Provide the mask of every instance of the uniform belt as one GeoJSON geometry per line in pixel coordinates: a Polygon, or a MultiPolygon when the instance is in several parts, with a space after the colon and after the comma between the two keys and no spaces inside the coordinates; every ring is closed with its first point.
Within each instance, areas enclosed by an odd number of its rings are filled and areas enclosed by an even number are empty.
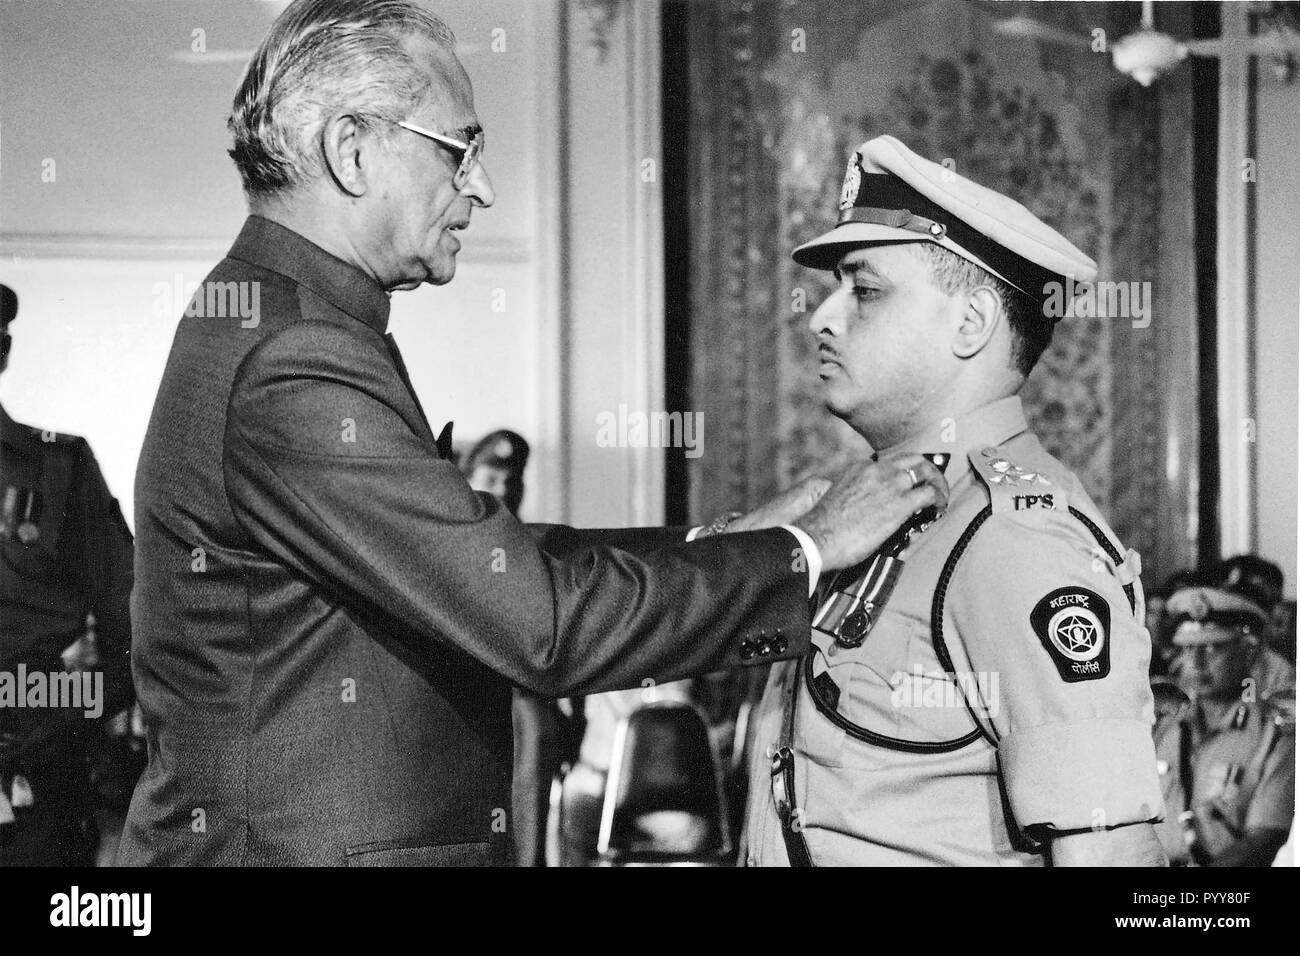
{"type": "Polygon", "coordinates": [[[783,690],[783,715],[778,745],[772,757],[770,776],[772,795],[791,867],[813,867],[813,863],[805,836],[802,816],[797,806],[794,755],[794,721],[799,688],[799,669],[801,662],[797,661],[786,665],[787,672],[784,676],[786,684],[783,690]]]}

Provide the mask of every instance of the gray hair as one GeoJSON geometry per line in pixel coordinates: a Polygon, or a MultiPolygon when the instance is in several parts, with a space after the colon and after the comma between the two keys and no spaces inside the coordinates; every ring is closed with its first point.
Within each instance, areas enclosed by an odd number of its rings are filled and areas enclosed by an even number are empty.
{"type": "Polygon", "coordinates": [[[361,118],[398,122],[430,93],[430,77],[402,47],[404,38],[421,35],[450,50],[455,40],[446,24],[412,0],[295,0],[276,21],[246,69],[227,124],[234,141],[229,153],[240,172],[246,194],[251,198],[272,196],[325,173],[316,143],[324,123],[344,110],[361,118]]]}

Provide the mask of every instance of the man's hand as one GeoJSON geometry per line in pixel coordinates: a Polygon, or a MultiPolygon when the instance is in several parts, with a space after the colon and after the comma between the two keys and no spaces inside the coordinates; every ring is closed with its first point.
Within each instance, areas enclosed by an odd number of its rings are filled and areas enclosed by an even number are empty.
{"type": "Polygon", "coordinates": [[[947,505],[948,485],[939,470],[919,454],[899,453],[882,458],[876,463],[865,461],[850,466],[840,473],[808,514],[793,524],[811,536],[821,553],[824,569],[848,568],[870,557],[911,515],[931,505],[941,510],[947,505]]]}
{"type": "Polygon", "coordinates": [[[813,508],[831,486],[831,480],[821,477],[809,477],[795,484],[765,504],[731,522],[726,529],[728,533],[750,531],[793,524],[813,508]]]}

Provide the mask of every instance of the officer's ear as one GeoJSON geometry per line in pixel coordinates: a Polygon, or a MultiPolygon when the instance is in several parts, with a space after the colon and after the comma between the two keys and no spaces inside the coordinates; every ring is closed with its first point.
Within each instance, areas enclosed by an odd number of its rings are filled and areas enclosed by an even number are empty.
{"type": "Polygon", "coordinates": [[[968,292],[957,330],[953,340],[953,352],[957,357],[965,359],[974,357],[988,345],[1003,320],[1004,311],[1001,298],[991,286],[981,285],[968,292]]]}

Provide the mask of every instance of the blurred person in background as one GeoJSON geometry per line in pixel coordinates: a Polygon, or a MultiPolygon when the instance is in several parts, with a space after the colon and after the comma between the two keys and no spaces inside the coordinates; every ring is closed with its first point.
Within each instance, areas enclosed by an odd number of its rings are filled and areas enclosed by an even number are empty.
{"type": "Polygon", "coordinates": [[[1284,657],[1294,666],[1296,658],[1294,602],[1284,601],[1284,574],[1279,566],[1256,555],[1240,554],[1226,559],[1214,568],[1210,575],[1211,582],[1226,589],[1243,595],[1260,606],[1269,615],[1269,624],[1265,638],[1269,646],[1284,657]]]}
{"type": "Polygon", "coordinates": [[[1240,593],[1206,586],[1181,589],[1168,600],[1167,610],[1178,655],[1172,666],[1173,681],[1157,691],[1156,754],[1167,814],[1157,830],[1173,865],[1267,866],[1286,839],[1294,816],[1295,745],[1295,669],[1263,642],[1269,618],[1263,608],[1240,593]]]}
{"type": "MultiPolygon", "coordinates": [[[[129,601],[132,584],[132,537],[85,439],[17,423],[0,407],[0,648],[0,866],[68,866],[93,864],[98,840],[90,765],[99,747],[99,725],[132,704],[129,601]],[[90,681],[78,681],[93,698],[71,707],[53,699],[56,674],[85,673],[90,681]],[[38,706],[31,694],[35,674],[51,689],[38,706]],[[94,639],[87,637],[91,613],[95,622],[94,639]]],[[[0,284],[0,372],[7,368],[19,299],[10,287],[0,284]]]]}
{"type": "MultiPolygon", "coordinates": [[[[512,703],[514,738],[514,758],[512,788],[513,822],[518,866],[543,866],[547,818],[552,780],[560,773],[571,745],[565,746],[578,733],[572,725],[581,719],[574,714],[572,702],[552,700],[516,686],[512,703]]],[[[524,476],[530,453],[528,442],[515,431],[501,429],[486,435],[463,458],[462,469],[471,488],[492,494],[517,518],[525,492],[524,476]]]]}
{"type": "Polygon", "coordinates": [[[1172,574],[1160,585],[1146,592],[1145,611],[1146,624],[1152,643],[1151,673],[1153,677],[1166,676],[1169,671],[1169,665],[1176,656],[1177,650],[1172,644],[1166,609],[1168,599],[1179,590],[1205,583],[1206,575],[1191,569],[1180,569],[1172,574]]]}

